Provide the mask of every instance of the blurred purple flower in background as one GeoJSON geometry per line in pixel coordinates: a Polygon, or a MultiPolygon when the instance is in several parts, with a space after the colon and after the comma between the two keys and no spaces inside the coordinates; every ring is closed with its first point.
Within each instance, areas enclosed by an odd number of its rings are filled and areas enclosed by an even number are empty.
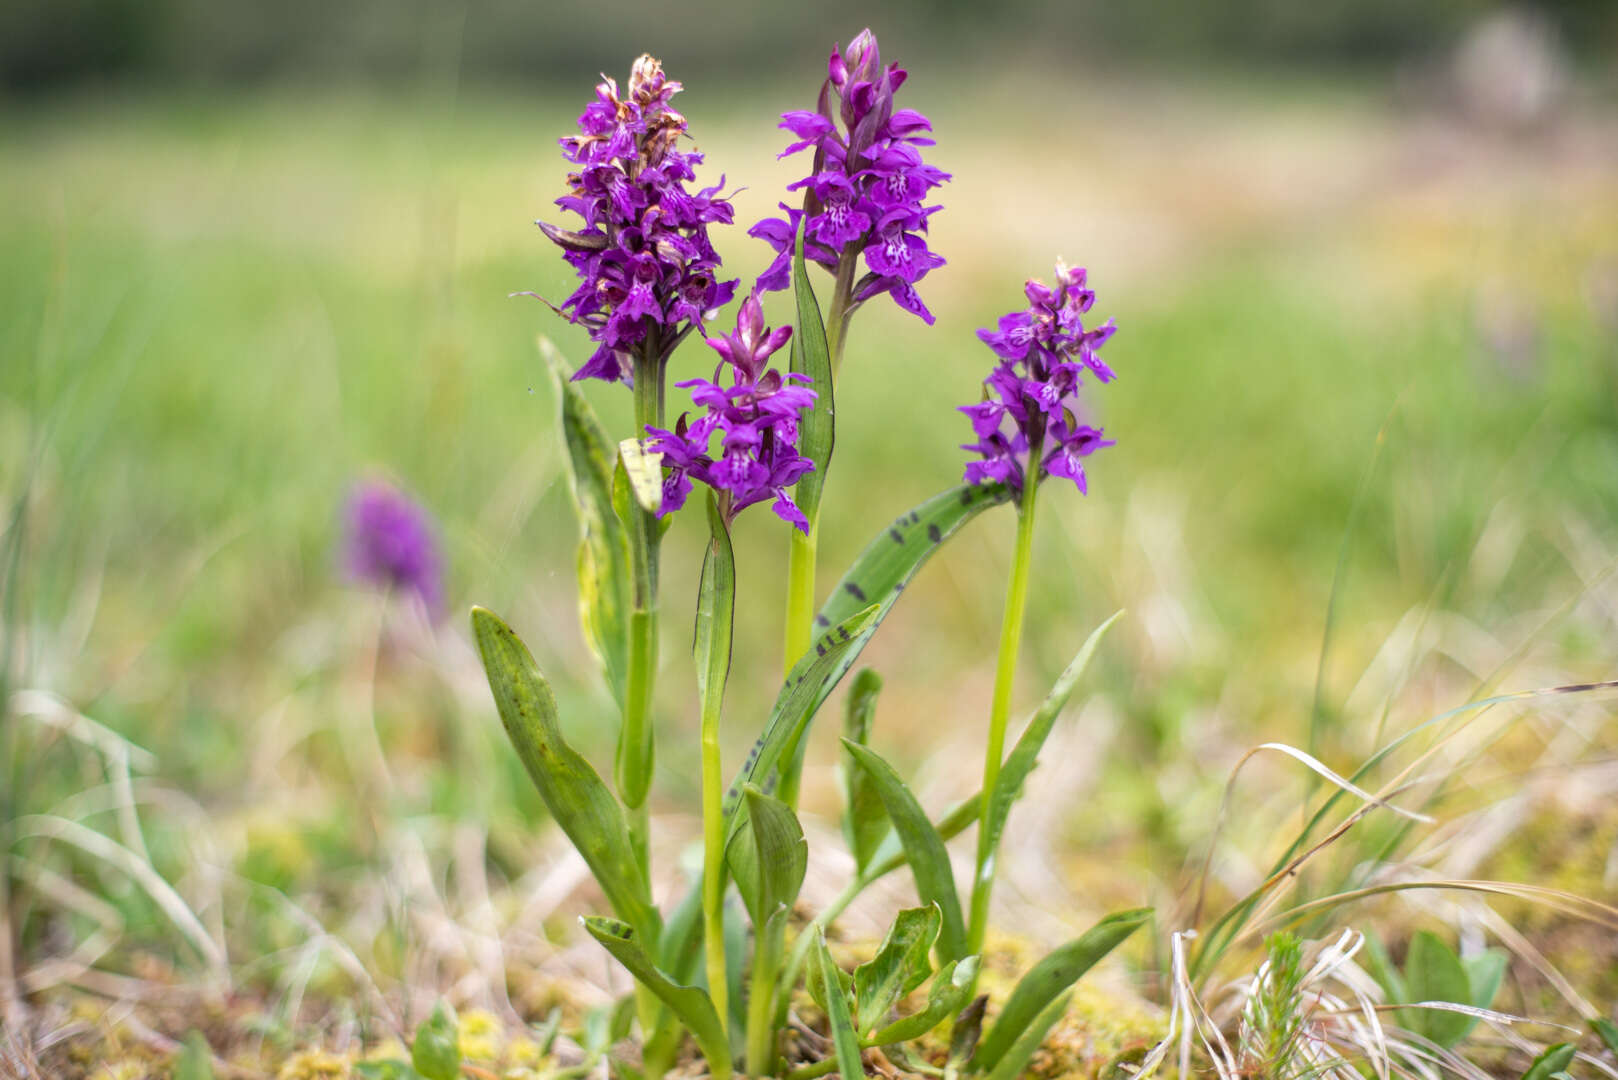
{"type": "Polygon", "coordinates": [[[915,110],[894,110],[894,96],[907,75],[896,63],[883,67],[876,37],[867,28],[852,41],[846,54],[833,49],[816,111],[785,112],[780,126],[798,138],[781,157],[814,147],[812,172],[788,188],[806,191],[802,210],[780,204],[787,217],[764,219],[748,232],[773,246],[778,256],[758,282],[765,291],[785,288],[789,282],[791,254],[801,219],[808,217],[804,255],[836,273],[842,257],[863,254],[869,272],[852,285],[853,304],[887,293],[901,306],[931,324],[934,320],[913,285],[945,260],[929,250],[924,238],[929,217],[942,206],[924,206],[925,193],[949,180],[950,175],[924,162],[919,147],[933,145],[930,120],[915,110]]]}
{"type": "Polygon", "coordinates": [[[692,390],[693,403],[709,411],[692,423],[682,414],[673,431],[647,427],[649,449],[663,454],[667,469],[659,517],[682,508],[695,479],[722,493],[728,520],[753,503],[773,497],[776,516],[807,533],[808,522],[786,491],[814,465],[797,450],[800,416],[818,396],[802,384],[811,381],[804,375],[782,373],[768,366],[770,357],[790,339],[791,327],[768,329],[756,288],[741,304],[734,333],[706,340],[721,358],[712,381],[699,378],[675,384],[692,390]],[[720,457],[712,458],[708,448],[716,431],[720,436],[720,457]],[[718,383],[727,364],[732,372],[732,385],[727,388],[718,383]]]}
{"type": "Polygon", "coordinates": [[[718,193],[723,183],[691,193],[685,189],[704,155],[676,149],[688,124],[668,103],[682,85],[666,78],[657,60],[643,55],[633,66],[626,95],[621,96],[616,81],[603,75],[596,98],[578,119],[580,133],[560,139],[565,157],[579,169],[567,178],[572,193],[556,200],[558,206],[583,218],[583,231],[569,231],[544,222],[537,223],[577,272],[581,284],[556,310],[587,329],[598,348],[573,377],[632,382],[635,355],[664,361],[687,333],[730,301],[738,281],[718,281],[721,260],[709,241],[707,225],[732,223],[734,209],[718,193]]]}
{"type": "Polygon", "coordinates": [[[1057,263],[1055,288],[1031,278],[1024,287],[1029,307],[1001,317],[995,330],[979,329],[978,336],[1000,359],[985,381],[983,401],[959,409],[969,417],[977,442],[961,447],[982,456],[966,465],[965,480],[970,483],[999,482],[1021,490],[1031,447],[1040,447],[1040,474],[1070,478],[1082,493],[1088,490],[1083,458],[1114,442],[1104,438],[1101,430],[1077,419],[1077,391],[1086,372],[1105,383],[1116,377],[1097,352],[1115,330],[1112,319],[1087,330],[1083,320],[1096,296],[1087,286],[1087,271],[1057,263]]]}
{"type": "Polygon", "coordinates": [[[423,507],[392,486],[376,479],[358,483],[349,495],[345,509],[344,565],[353,579],[382,588],[413,592],[419,597],[431,616],[440,613],[443,600],[442,564],[431,516],[423,507]]]}

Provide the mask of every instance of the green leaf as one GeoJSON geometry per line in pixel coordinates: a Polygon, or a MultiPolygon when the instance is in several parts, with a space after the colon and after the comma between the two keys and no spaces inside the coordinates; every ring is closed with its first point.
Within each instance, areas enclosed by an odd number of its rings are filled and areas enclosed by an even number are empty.
{"type": "Polygon", "coordinates": [[[1063,1015],[1072,996],[1070,991],[1059,996],[1038,1013],[1001,1057],[998,1064],[989,1072],[987,1080],[1016,1080],[1021,1076],[1026,1065],[1043,1043],[1050,1030],[1063,1015]]]}
{"type": "Polygon", "coordinates": [[[958,960],[966,955],[966,934],[956,886],[943,840],[913,795],[890,765],[873,751],[844,739],[843,743],[856,762],[872,779],[903,846],[922,902],[937,905],[943,917],[937,944],[941,961],[958,960]]]}
{"type": "Polygon", "coordinates": [[[821,931],[817,933],[815,948],[819,979],[826,996],[824,1004],[832,1034],[839,1071],[844,1080],[862,1080],[865,1074],[858,1036],[853,1025],[846,993],[821,931]]]}
{"type": "MultiPolygon", "coordinates": [[[[880,797],[865,772],[854,766],[852,758],[845,755],[847,759],[843,775],[845,799],[842,827],[845,839],[855,859],[857,871],[864,870],[891,829],[880,797]]],[[[856,673],[847,696],[843,737],[858,745],[868,745],[878,695],[882,686],[882,679],[873,669],[865,668],[856,673]]]]}
{"type": "Polygon", "coordinates": [[[706,500],[710,532],[710,539],[701,574],[695,622],[693,651],[700,699],[706,701],[710,692],[723,695],[730,667],[733,638],[735,587],[734,559],[729,531],[714,494],[710,489],[706,500]]]}
{"type": "Polygon", "coordinates": [[[616,912],[647,935],[655,935],[661,925],[656,909],[650,904],[648,887],[632,851],[627,826],[620,806],[592,766],[562,738],[554,697],[525,645],[501,619],[482,607],[472,608],[472,628],[504,728],[549,811],[586,862],[616,912]]]}
{"type": "MultiPolygon", "coordinates": [[[[1468,975],[1455,951],[1433,933],[1421,930],[1413,938],[1404,964],[1409,1005],[1431,1001],[1468,1005],[1472,1004],[1472,990],[1468,975]]],[[[1406,1009],[1399,1012],[1401,1024],[1447,1049],[1456,1045],[1475,1024],[1476,1018],[1459,1013],[1433,1009],[1406,1009]]]]}
{"type": "Polygon", "coordinates": [[[1402,975],[1392,961],[1382,941],[1373,933],[1367,931],[1365,938],[1369,972],[1383,990],[1389,1003],[1399,1004],[1411,1001],[1402,975]]]}
{"type": "Polygon", "coordinates": [[[1462,959],[1462,963],[1467,975],[1470,994],[1469,1003],[1478,1008],[1490,1009],[1502,983],[1508,964],[1508,956],[1502,949],[1491,949],[1462,959]]]}
{"type": "Polygon", "coordinates": [[[205,1038],[199,1031],[193,1030],[187,1035],[184,1043],[175,1060],[172,1071],[172,1080],[213,1080],[212,1055],[209,1045],[205,1038]]]}
{"type": "Polygon", "coordinates": [[[667,1005],[693,1034],[715,1080],[728,1080],[732,1066],[729,1046],[720,1019],[709,995],[697,987],[678,985],[656,968],[640,944],[634,940],[634,930],[629,926],[616,920],[599,917],[587,917],[582,920],[587,931],[598,941],[639,981],[667,1005]]]}
{"type": "Polygon", "coordinates": [[[412,1065],[426,1080],[459,1080],[461,1056],[457,1023],[453,1011],[446,1002],[440,1000],[427,1020],[418,1027],[411,1049],[412,1065]]]}
{"type": "MultiPolygon", "coordinates": [[[[834,587],[816,617],[817,628],[832,628],[872,603],[877,605],[877,616],[865,633],[867,640],[886,616],[914,576],[940,546],[980,513],[1009,500],[1013,493],[1002,485],[961,485],[932,497],[900,516],[873,538],[834,587]]],[[[864,646],[864,640],[844,658],[830,685],[836,684],[857,659],[864,646]]]]}
{"type": "Polygon", "coordinates": [[[984,1039],[972,1064],[980,1070],[992,1071],[1030,1025],[1036,1022],[1045,1009],[1093,966],[1150,919],[1151,909],[1143,908],[1114,913],[1104,918],[1078,938],[1057,949],[1034,966],[1015,987],[993,1028],[984,1039]]]}
{"type": "Polygon", "coordinates": [[[796,322],[792,342],[790,371],[811,377],[810,387],[818,396],[813,406],[799,421],[799,452],[814,464],[814,469],[801,477],[796,484],[794,500],[809,522],[816,522],[819,503],[834,445],[834,412],[833,375],[826,330],[819,305],[809,280],[804,255],[804,236],[805,221],[796,239],[793,263],[793,285],[796,304],[796,322]]]}
{"type": "Polygon", "coordinates": [[[601,664],[611,691],[622,709],[627,677],[631,568],[628,536],[614,509],[612,498],[615,448],[578,385],[571,381],[567,363],[547,337],[539,338],[539,349],[552,373],[560,408],[560,422],[570,465],[568,479],[580,532],[577,565],[581,625],[590,647],[601,664]]]}
{"type": "MultiPolygon", "coordinates": [[[[1120,610],[1093,631],[1037,710],[1003,765],[991,796],[986,826],[987,839],[986,850],[992,853],[996,850],[1012,806],[1020,794],[1025,780],[1036,764],[1038,754],[1086,668],[1102,636],[1123,615],[1120,610]]],[[[985,860],[986,873],[993,874],[993,859],[985,860]]]]}
{"type": "Polygon", "coordinates": [[[1604,1044],[1608,1050],[1618,1055],[1618,1026],[1611,1021],[1604,1018],[1595,1018],[1590,1021],[1592,1030],[1604,1044]]]}
{"type": "Polygon", "coordinates": [[[947,962],[935,976],[930,987],[927,1006],[920,1012],[897,1020],[874,1033],[868,1041],[868,1045],[881,1046],[920,1038],[945,1020],[954,1016],[967,1004],[976,980],[980,964],[978,956],[971,956],[959,961],[947,962]]]}
{"type": "Polygon", "coordinates": [[[746,826],[735,834],[727,848],[727,861],[755,928],[760,928],[779,907],[791,908],[795,903],[807,869],[807,844],[797,817],[785,803],[766,795],[752,784],[744,788],[748,812],[746,826]]]}
{"type": "Polygon", "coordinates": [[[425,1080],[420,1074],[406,1062],[395,1059],[381,1059],[354,1063],[352,1067],[353,1074],[363,1080],[425,1080]]]}
{"type": "Polygon", "coordinates": [[[877,605],[869,605],[819,636],[791,671],[778,695],[765,728],[725,796],[723,811],[728,821],[727,843],[745,821],[745,816],[737,813],[742,807],[742,789],[750,782],[768,793],[773,787],[773,772],[784,751],[803,730],[813,712],[829,693],[836,680],[847,667],[843,660],[847,653],[865,640],[865,633],[877,616],[877,605]]]}
{"type": "Polygon", "coordinates": [[[1522,1080],[1547,1080],[1559,1073],[1563,1073],[1576,1057],[1576,1046],[1571,1043],[1559,1043],[1548,1048],[1534,1059],[1530,1067],[1523,1075],[1522,1080]]]}
{"type": "Polygon", "coordinates": [[[856,1004],[856,1028],[862,1034],[870,1032],[902,997],[920,985],[931,973],[929,953],[940,932],[942,917],[938,905],[932,904],[924,907],[901,910],[874,957],[855,969],[853,981],[856,1004]]]}

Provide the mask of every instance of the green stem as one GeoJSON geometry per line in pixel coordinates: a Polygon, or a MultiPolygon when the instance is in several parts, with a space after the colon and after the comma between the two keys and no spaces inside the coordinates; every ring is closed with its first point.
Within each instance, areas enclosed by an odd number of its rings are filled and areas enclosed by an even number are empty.
{"type": "Polygon", "coordinates": [[[755,1078],[774,1074],[777,1026],[774,1014],[776,968],[780,959],[781,930],[773,930],[775,920],[771,920],[763,927],[756,927],[747,1016],[746,1043],[746,1063],[748,1075],[755,1078]]]}
{"type": "Polygon", "coordinates": [[[724,897],[726,887],[724,793],[720,739],[723,698],[729,670],[734,624],[735,570],[728,529],[729,494],[715,498],[711,493],[706,501],[711,534],[699,588],[693,649],[701,711],[700,729],[703,850],[702,908],[708,988],[722,1027],[729,1027],[728,988],[724,923],[724,897]]]}
{"type": "MultiPolygon", "coordinates": [[[[655,739],[651,723],[659,649],[658,584],[662,529],[654,516],[632,503],[633,520],[626,522],[631,547],[632,587],[625,697],[616,766],[616,783],[625,808],[632,850],[646,881],[651,881],[649,792],[655,760],[655,739]]],[[[676,1023],[672,1013],[648,990],[636,985],[637,1013],[648,1052],[644,1070],[647,1080],[658,1080],[672,1062],[672,1053],[654,1052],[655,1048],[673,1044],[670,1028],[676,1023]]],[[[663,364],[651,340],[645,353],[636,360],[634,404],[637,437],[643,437],[647,425],[664,426],[663,364]]],[[[646,945],[654,950],[658,942],[648,937],[646,945]]]]}
{"type": "MultiPolygon", "coordinates": [[[[796,662],[807,652],[813,635],[816,565],[818,546],[819,502],[807,509],[808,533],[791,530],[789,545],[788,588],[784,633],[783,676],[789,675],[796,662]]],[[[839,262],[826,323],[827,344],[834,378],[841,365],[850,315],[854,275],[858,260],[858,252],[844,252],[839,262]]],[[[784,750],[778,795],[790,808],[797,808],[805,748],[800,737],[784,750]]]]}
{"type": "Polygon", "coordinates": [[[1003,759],[1012,692],[1027,599],[1039,469],[1043,439],[1036,437],[1030,447],[1023,493],[1018,508],[1018,531],[1003,617],[984,768],[975,880],[972,896],[968,941],[968,953],[980,953],[987,930],[988,912],[995,871],[995,852],[989,848],[987,821],[1003,759]]]}
{"type": "Polygon", "coordinates": [[[724,824],[722,810],[723,780],[719,738],[722,685],[704,695],[701,725],[701,773],[704,844],[703,910],[704,918],[704,941],[709,989],[722,1026],[728,1026],[726,957],[723,921],[723,903],[726,880],[724,866],[724,824]]]}

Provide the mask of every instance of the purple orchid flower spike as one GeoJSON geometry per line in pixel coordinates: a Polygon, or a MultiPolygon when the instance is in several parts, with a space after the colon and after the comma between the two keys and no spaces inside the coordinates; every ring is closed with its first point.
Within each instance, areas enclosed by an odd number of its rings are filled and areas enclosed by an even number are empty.
{"type": "Polygon", "coordinates": [[[573,322],[585,326],[598,348],[573,377],[632,382],[637,357],[663,363],[683,338],[732,299],[738,281],[720,281],[721,260],[709,240],[708,225],[732,223],[732,205],[718,193],[724,183],[690,192],[702,154],[678,150],[687,120],[669,104],[682,85],[667,78],[657,60],[643,55],[634,65],[626,92],[621,93],[616,81],[604,75],[595,98],[578,118],[579,133],[560,139],[564,157],[578,169],[567,178],[571,193],[556,200],[558,206],[583,218],[583,228],[574,232],[542,221],[537,224],[577,273],[581,284],[556,310],[573,322]]]}
{"type": "Polygon", "coordinates": [[[425,509],[391,485],[375,480],[362,483],[351,492],[345,508],[346,528],[344,558],[347,571],[354,580],[378,587],[404,591],[417,595],[430,615],[441,615],[443,598],[442,563],[430,516],[425,509]]]}
{"type": "Polygon", "coordinates": [[[1047,474],[1071,480],[1082,494],[1088,488],[1084,459],[1115,442],[1105,438],[1101,429],[1083,422],[1076,398],[1085,372],[1105,383],[1116,377],[1097,352],[1116,329],[1111,320],[1087,329],[1083,319],[1095,300],[1083,268],[1069,268],[1058,261],[1055,287],[1031,278],[1024,287],[1029,307],[1000,317],[996,329],[980,329],[977,336],[994,351],[998,361],[984,382],[984,397],[979,403],[960,407],[970,420],[977,441],[961,447],[979,456],[967,465],[964,479],[969,483],[999,482],[1020,490],[1026,481],[1031,447],[1041,447],[1037,480],[1047,474]]]}
{"type": "Polygon", "coordinates": [[[682,508],[696,480],[717,491],[728,521],[752,504],[769,499],[777,516],[807,534],[809,524],[787,490],[815,466],[798,452],[799,422],[817,398],[804,375],[783,374],[768,365],[771,357],[790,340],[791,327],[767,328],[756,288],[740,306],[734,332],[706,339],[720,359],[712,380],[699,378],[675,384],[691,391],[693,404],[707,411],[694,421],[682,414],[672,431],[648,426],[647,449],[663,454],[665,473],[660,517],[682,508]],[[730,386],[720,383],[727,366],[731,373],[730,386]],[[718,434],[717,457],[712,443],[718,434]]]}
{"type": "Polygon", "coordinates": [[[804,193],[802,210],[781,204],[785,218],[767,218],[749,229],[749,235],[765,240],[776,252],[775,260],[758,281],[763,290],[785,289],[789,281],[792,252],[800,221],[807,217],[805,255],[846,281],[846,315],[868,299],[885,294],[929,324],[935,320],[915,289],[915,284],[946,261],[926,246],[927,219],[941,207],[924,205],[927,192],[949,180],[950,175],[923,161],[920,148],[933,145],[930,121],[918,111],[894,108],[894,95],[906,79],[906,72],[896,64],[883,65],[877,38],[867,28],[843,51],[833,48],[816,109],[783,113],[779,126],[795,137],[781,157],[814,148],[810,174],[788,187],[804,193]],[[855,280],[856,262],[863,256],[867,272],[855,280]]]}

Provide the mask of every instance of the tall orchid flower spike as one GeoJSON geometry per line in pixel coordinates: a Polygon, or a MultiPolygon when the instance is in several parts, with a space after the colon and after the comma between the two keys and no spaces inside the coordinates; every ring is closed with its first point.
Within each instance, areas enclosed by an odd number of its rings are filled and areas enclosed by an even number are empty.
{"type": "Polygon", "coordinates": [[[663,454],[666,472],[660,516],[683,506],[695,480],[717,491],[728,522],[749,505],[773,498],[772,509],[782,520],[807,533],[808,523],[786,490],[814,466],[798,452],[799,419],[817,398],[803,375],[783,374],[769,365],[770,357],[790,339],[791,327],[767,328],[756,287],[739,308],[734,332],[706,340],[720,358],[712,380],[699,378],[675,384],[691,391],[693,404],[707,411],[693,421],[684,413],[671,431],[648,426],[648,448],[663,454]],[[727,368],[731,371],[729,386],[721,384],[727,368]],[[711,444],[719,435],[717,453],[711,444]]]}
{"type": "Polygon", "coordinates": [[[578,170],[568,175],[569,194],[556,200],[558,206],[583,218],[583,229],[573,232],[545,222],[538,223],[579,276],[580,284],[557,310],[588,329],[598,348],[573,377],[633,382],[638,361],[660,367],[683,337],[730,301],[738,282],[719,280],[721,260],[708,239],[708,225],[732,223],[733,206],[718,193],[724,184],[688,191],[703,154],[677,148],[687,131],[687,120],[669,104],[682,85],[666,77],[658,61],[644,54],[633,66],[626,93],[621,94],[616,81],[604,75],[595,99],[578,118],[579,133],[560,139],[564,157],[578,170]]]}
{"type": "Polygon", "coordinates": [[[814,149],[811,172],[788,188],[804,192],[802,210],[781,204],[785,217],[762,220],[749,231],[773,246],[777,257],[759,281],[762,288],[773,291],[788,286],[793,245],[801,222],[807,217],[806,256],[839,276],[839,287],[848,291],[844,316],[868,299],[885,294],[929,324],[935,320],[915,289],[915,284],[946,261],[929,249],[925,238],[929,217],[942,207],[926,204],[927,192],[950,179],[950,175],[923,160],[920,148],[934,145],[930,121],[918,111],[894,108],[895,93],[906,80],[906,71],[895,63],[883,66],[876,37],[867,28],[851,42],[846,53],[833,48],[816,110],[783,113],[780,126],[797,138],[780,156],[814,149]],[[862,255],[868,272],[855,280],[855,261],[862,255]]]}

